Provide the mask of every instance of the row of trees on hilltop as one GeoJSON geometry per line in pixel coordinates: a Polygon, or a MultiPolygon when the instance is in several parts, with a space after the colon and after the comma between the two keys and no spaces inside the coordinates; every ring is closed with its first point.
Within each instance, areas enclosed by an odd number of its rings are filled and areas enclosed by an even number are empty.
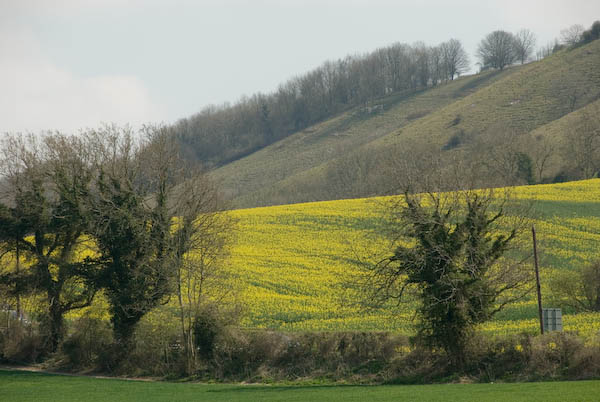
{"type": "MultiPolygon", "coordinates": [[[[530,30],[524,29],[514,34],[503,30],[498,30],[490,33],[479,43],[476,54],[477,58],[482,69],[486,69],[493,68],[502,70],[507,66],[518,62],[523,64],[532,58],[536,45],[536,37],[530,30]]],[[[561,30],[560,39],[544,47],[538,51],[538,58],[542,58],[565,46],[572,47],[584,44],[600,38],[600,21],[595,21],[587,31],[581,24],[575,24],[565,29],[561,30]]]]}
{"type": "MultiPolygon", "coordinates": [[[[328,61],[308,73],[295,77],[280,85],[277,90],[269,94],[257,94],[243,98],[235,104],[210,105],[197,114],[180,120],[173,126],[188,158],[200,160],[210,166],[218,166],[239,158],[352,107],[358,106],[392,94],[410,93],[451,80],[470,70],[470,59],[461,42],[455,38],[434,46],[429,46],[422,42],[412,44],[396,43],[365,54],[348,56],[336,61],[328,61]]],[[[481,69],[502,69],[517,62],[524,63],[532,59],[536,44],[535,35],[526,28],[514,34],[500,30],[490,33],[480,42],[476,55],[481,69]]]]}
{"type": "Polygon", "coordinates": [[[460,41],[452,39],[432,47],[420,42],[411,45],[396,43],[367,54],[351,56],[335,61],[329,61],[302,76],[296,77],[279,86],[276,91],[268,95],[258,94],[243,98],[234,105],[210,106],[193,116],[179,121],[173,126],[189,158],[198,159],[212,166],[217,166],[236,159],[349,108],[392,94],[415,91],[451,80],[470,69],[469,58],[460,41]]]}
{"type": "MultiPolygon", "coordinates": [[[[187,158],[201,161],[209,167],[219,166],[242,157],[345,110],[394,94],[407,94],[448,81],[470,70],[469,56],[459,40],[451,39],[436,46],[430,46],[422,42],[412,44],[396,43],[365,54],[348,56],[336,61],[328,61],[308,73],[295,77],[280,85],[277,90],[269,94],[256,94],[243,98],[234,104],[211,105],[191,117],[182,119],[174,124],[174,130],[187,158]]],[[[536,51],[536,37],[530,30],[524,29],[515,33],[499,30],[490,33],[481,40],[476,51],[476,58],[481,69],[502,69],[516,63],[524,64],[534,58],[534,52],[538,59],[546,57],[564,46],[573,46],[589,42],[600,37],[600,22],[596,22],[587,30],[578,24],[562,31],[560,40],[542,47],[536,51]]]]}

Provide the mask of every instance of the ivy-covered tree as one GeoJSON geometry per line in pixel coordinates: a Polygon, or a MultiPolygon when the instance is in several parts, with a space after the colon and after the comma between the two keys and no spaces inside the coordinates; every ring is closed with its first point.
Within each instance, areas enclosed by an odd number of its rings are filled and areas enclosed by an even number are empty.
{"type": "Polygon", "coordinates": [[[0,246],[3,251],[4,262],[11,258],[16,261],[14,270],[6,269],[0,272],[0,283],[4,284],[14,296],[41,294],[45,296],[45,317],[43,321],[47,342],[46,349],[51,352],[56,350],[64,335],[64,313],[89,305],[97,289],[95,281],[96,261],[78,256],[77,250],[84,242],[84,233],[88,225],[84,204],[84,200],[88,193],[91,176],[85,150],[80,139],[54,134],[41,137],[5,136],[1,161],[4,185],[0,206],[0,246]]]}
{"type": "Polygon", "coordinates": [[[112,126],[106,126],[98,130],[87,133],[89,147],[97,157],[94,189],[88,198],[90,215],[89,233],[97,245],[102,263],[99,285],[104,291],[108,300],[115,341],[121,356],[125,356],[133,340],[135,328],[143,316],[173,295],[179,282],[177,276],[185,255],[198,244],[190,239],[203,238],[206,234],[198,220],[203,214],[212,213],[219,205],[215,195],[217,190],[199,170],[184,166],[171,131],[163,126],[146,126],[136,139],[131,129],[112,126]]]}
{"type": "Polygon", "coordinates": [[[523,296],[529,289],[528,285],[529,273],[503,263],[502,256],[513,244],[519,232],[519,224],[503,230],[499,224],[506,216],[502,205],[492,208],[495,200],[491,193],[463,192],[442,195],[430,193],[424,200],[421,196],[405,193],[404,202],[394,204],[393,214],[397,219],[395,223],[400,229],[397,244],[393,254],[370,268],[369,280],[370,289],[375,299],[384,302],[394,299],[401,301],[407,291],[411,291],[420,303],[418,309],[417,340],[428,346],[443,348],[458,369],[463,365],[466,346],[475,325],[487,321],[508,303],[523,296]]]}
{"type": "MultiPolygon", "coordinates": [[[[89,233],[96,245],[102,262],[99,284],[107,296],[115,341],[120,348],[120,352],[126,352],[132,341],[135,326],[145,314],[167,298],[172,289],[173,268],[167,263],[168,247],[165,238],[169,229],[165,212],[165,201],[160,193],[152,197],[151,176],[145,175],[142,157],[143,145],[134,139],[131,129],[107,125],[101,129],[86,133],[88,144],[96,156],[94,190],[88,199],[90,218],[89,233]]],[[[160,180],[160,185],[165,186],[164,180],[160,180]]]]}

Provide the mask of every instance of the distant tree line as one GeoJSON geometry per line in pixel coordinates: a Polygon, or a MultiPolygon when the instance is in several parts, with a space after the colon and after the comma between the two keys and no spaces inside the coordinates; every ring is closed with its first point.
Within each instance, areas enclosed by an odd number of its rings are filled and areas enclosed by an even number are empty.
{"type": "MultiPolygon", "coordinates": [[[[494,31],[485,36],[478,45],[476,55],[482,70],[493,68],[502,70],[506,67],[518,62],[522,64],[532,59],[535,50],[536,42],[536,37],[530,30],[524,29],[514,34],[506,31],[500,30],[494,31]]],[[[536,54],[538,60],[548,56],[566,46],[573,47],[585,44],[600,38],[600,21],[595,21],[587,31],[581,24],[575,24],[561,31],[560,40],[557,40],[539,49],[536,54]]]]}
{"type": "Polygon", "coordinates": [[[391,94],[407,91],[415,91],[451,80],[469,70],[469,58],[460,41],[454,38],[435,46],[429,46],[419,41],[412,45],[397,43],[366,54],[350,56],[336,61],[328,61],[310,72],[287,81],[271,94],[256,94],[250,97],[244,97],[234,105],[208,106],[194,116],[180,120],[174,125],[174,129],[187,157],[203,161],[210,166],[218,166],[243,156],[345,110],[391,94]]]}
{"type": "MultiPolygon", "coordinates": [[[[295,77],[280,85],[276,91],[268,94],[259,93],[243,97],[235,104],[210,105],[191,117],[179,120],[173,127],[185,157],[201,161],[210,168],[219,166],[240,158],[341,112],[360,105],[364,105],[391,94],[414,92],[452,80],[470,69],[469,57],[459,40],[451,39],[436,46],[429,46],[421,41],[411,45],[398,42],[366,54],[352,55],[336,61],[328,61],[308,73],[295,77]]],[[[600,36],[600,21],[596,21],[588,31],[578,24],[561,32],[561,40],[536,50],[536,37],[530,30],[524,29],[514,33],[499,30],[489,33],[481,41],[475,54],[481,69],[502,69],[516,63],[523,64],[535,58],[542,59],[565,46],[586,43],[600,36]]]]}

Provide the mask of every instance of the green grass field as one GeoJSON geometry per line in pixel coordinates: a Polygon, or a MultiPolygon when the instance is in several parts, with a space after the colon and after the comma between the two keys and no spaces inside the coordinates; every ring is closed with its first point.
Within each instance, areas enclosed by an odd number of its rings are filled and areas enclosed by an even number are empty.
{"type": "Polygon", "coordinates": [[[84,401],[88,402],[111,401],[151,402],[156,401],[360,401],[479,401],[562,401],[597,401],[600,381],[518,383],[480,384],[465,384],[376,386],[312,385],[301,386],[273,385],[241,385],[178,383],[139,381],[66,376],[11,370],[0,370],[0,399],[4,402],[17,402],[84,401]]]}

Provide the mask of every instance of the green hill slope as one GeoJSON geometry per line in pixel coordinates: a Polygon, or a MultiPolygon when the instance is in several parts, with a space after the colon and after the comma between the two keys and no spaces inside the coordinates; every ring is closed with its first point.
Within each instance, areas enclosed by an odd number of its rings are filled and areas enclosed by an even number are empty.
{"type": "Polygon", "coordinates": [[[221,183],[227,195],[238,201],[238,205],[250,206],[289,202],[295,198],[271,200],[261,195],[276,183],[298,174],[309,171],[313,168],[338,157],[372,141],[387,135],[464,97],[513,73],[519,69],[511,69],[501,72],[490,71],[479,75],[460,78],[449,83],[422,92],[390,96],[373,103],[373,105],[383,105],[383,111],[368,112],[365,108],[357,108],[304,130],[241,159],[228,164],[212,172],[214,178],[221,183]]]}
{"type": "Polygon", "coordinates": [[[502,127],[504,131],[528,132],[568,114],[600,97],[600,40],[587,46],[572,50],[564,50],[539,62],[529,64],[507,77],[492,84],[463,99],[457,101],[438,112],[416,122],[403,131],[400,136],[390,136],[382,140],[382,145],[412,138],[443,144],[457,131],[462,130],[468,133],[483,133],[491,127],[502,127]],[[456,125],[452,123],[459,120],[456,125]]]}
{"type": "MultiPolygon", "coordinates": [[[[568,147],[569,138],[580,133],[586,134],[593,130],[600,130],[600,100],[597,100],[577,110],[547,124],[537,128],[529,133],[530,137],[536,139],[536,142],[543,141],[558,152],[554,152],[549,159],[548,163],[549,167],[546,173],[552,176],[560,174],[560,168],[569,164],[573,152],[568,147]]],[[[600,158],[599,154],[596,158],[600,158]]]]}
{"type": "MultiPolygon", "coordinates": [[[[447,154],[462,151],[461,158],[481,151],[481,148],[504,142],[515,142],[515,138],[539,135],[543,127],[566,116],[600,98],[600,40],[575,49],[561,51],[541,61],[518,67],[513,67],[501,73],[489,72],[469,77],[401,99],[381,100],[385,105],[382,113],[365,115],[360,109],[349,112],[285,139],[249,156],[214,171],[214,177],[219,180],[238,206],[252,206],[381,194],[390,190],[384,177],[386,170],[385,164],[401,150],[410,153],[416,146],[434,149],[448,149],[447,154]]],[[[562,169],[563,160],[558,155],[570,123],[569,119],[552,127],[551,144],[554,152],[548,172],[556,172],[562,169]]],[[[499,177],[490,184],[515,184],[499,177]]]]}

